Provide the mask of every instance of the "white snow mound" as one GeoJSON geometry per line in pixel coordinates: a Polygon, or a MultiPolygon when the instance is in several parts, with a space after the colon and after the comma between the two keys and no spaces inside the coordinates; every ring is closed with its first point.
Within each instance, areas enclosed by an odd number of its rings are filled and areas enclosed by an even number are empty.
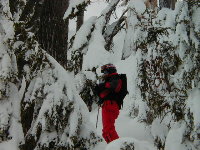
{"type": "Polygon", "coordinates": [[[116,140],[115,140],[109,144],[107,146],[105,150],[124,150],[128,149],[135,150],[156,150],[156,149],[153,145],[149,143],[144,141],[140,141],[133,138],[120,138],[116,140]]]}

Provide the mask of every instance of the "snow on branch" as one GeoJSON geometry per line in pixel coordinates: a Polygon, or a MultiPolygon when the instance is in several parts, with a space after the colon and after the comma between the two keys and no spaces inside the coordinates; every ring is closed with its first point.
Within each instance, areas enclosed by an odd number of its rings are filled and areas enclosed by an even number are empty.
{"type": "Polygon", "coordinates": [[[90,0],[71,0],[68,8],[64,15],[63,19],[74,18],[76,15],[77,17],[77,15],[80,11],[85,9],[85,8],[90,2],[90,0]]]}
{"type": "Polygon", "coordinates": [[[104,34],[105,39],[106,43],[105,48],[107,49],[105,50],[110,50],[111,48],[112,43],[114,36],[126,25],[125,21],[126,23],[126,17],[124,16],[128,10],[129,9],[126,9],[118,20],[119,21],[117,21],[113,23],[109,26],[107,28],[105,33],[104,34]]]}
{"type": "Polygon", "coordinates": [[[99,18],[99,19],[103,17],[105,21],[104,23],[105,23],[102,30],[103,34],[105,32],[106,24],[109,22],[110,18],[110,17],[112,13],[116,8],[116,7],[118,4],[120,0],[113,0],[109,3],[108,7],[105,8],[102,12],[100,17],[99,18]]]}

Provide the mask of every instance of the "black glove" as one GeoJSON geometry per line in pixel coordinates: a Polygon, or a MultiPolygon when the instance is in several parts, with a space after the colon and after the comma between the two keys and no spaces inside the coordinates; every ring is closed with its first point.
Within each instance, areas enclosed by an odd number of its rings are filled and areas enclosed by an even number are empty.
{"type": "Polygon", "coordinates": [[[95,95],[99,95],[100,91],[99,90],[99,86],[97,84],[94,88],[94,93],[95,95]]]}
{"type": "Polygon", "coordinates": [[[98,103],[97,101],[98,106],[101,106],[103,104],[103,100],[101,99],[99,99],[98,103]]]}
{"type": "Polygon", "coordinates": [[[100,90],[101,91],[105,89],[105,83],[100,83],[98,86],[100,90]]]}

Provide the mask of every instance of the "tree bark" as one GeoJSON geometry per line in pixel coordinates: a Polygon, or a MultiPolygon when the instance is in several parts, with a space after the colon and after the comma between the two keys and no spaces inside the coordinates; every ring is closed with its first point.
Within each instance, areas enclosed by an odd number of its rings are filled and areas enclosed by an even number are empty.
{"type": "Polygon", "coordinates": [[[157,0],[145,0],[145,4],[147,8],[150,8],[154,10],[157,8],[157,0]]]}
{"type": "Polygon", "coordinates": [[[159,1],[160,5],[160,9],[164,7],[166,8],[170,8],[171,0],[161,0],[159,1]]]}
{"type": "Polygon", "coordinates": [[[64,67],[65,67],[67,63],[67,59],[68,33],[68,20],[64,21],[63,18],[65,12],[69,5],[69,0],[45,0],[43,5],[42,12],[40,18],[40,25],[38,33],[39,44],[40,43],[43,49],[44,49],[60,63],[64,67]]]}
{"type": "Polygon", "coordinates": [[[78,31],[82,25],[84,21],[84,11],[83,9],[77,17],[77,20],[76,31],[78,31]]]}
{"type": "Polygon", "coordinates": [[[178,0],[172,0],[171,7],[174,11],[175,8],[175,5],[177,1],[178,0]]]}
{"type": "Polygon", "coordinates": [[[175,5],[177,1],[178,0],[160,0],[159,2],[160,6],[160,9],[164,7],[166,8],[170,8],[174,10],[175,9],[175,5]]]}

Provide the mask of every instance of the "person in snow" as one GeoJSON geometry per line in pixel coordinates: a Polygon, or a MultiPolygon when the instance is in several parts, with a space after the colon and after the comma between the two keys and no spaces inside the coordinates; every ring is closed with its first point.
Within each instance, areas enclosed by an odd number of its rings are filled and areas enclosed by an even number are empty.
{"type": "Polygon", "coordinates": [[[112,64],[106,64],[101,67],[101,71],[103,74],[103,83],[96,85],[95,90],[98,95],[100,100],[98,102],[99,105],[102,106],[102,122],[103,124],[102,135],[106,142],[109,143],[114,140],[119,138],[119,137],[115,129],[115,121],[117,118],[119,114],[120,105],[118,104],[117,97],[118,99],[117,92],[118,94],[122,87],[122,82],[117,72],[116,67],[112,64]]]}

